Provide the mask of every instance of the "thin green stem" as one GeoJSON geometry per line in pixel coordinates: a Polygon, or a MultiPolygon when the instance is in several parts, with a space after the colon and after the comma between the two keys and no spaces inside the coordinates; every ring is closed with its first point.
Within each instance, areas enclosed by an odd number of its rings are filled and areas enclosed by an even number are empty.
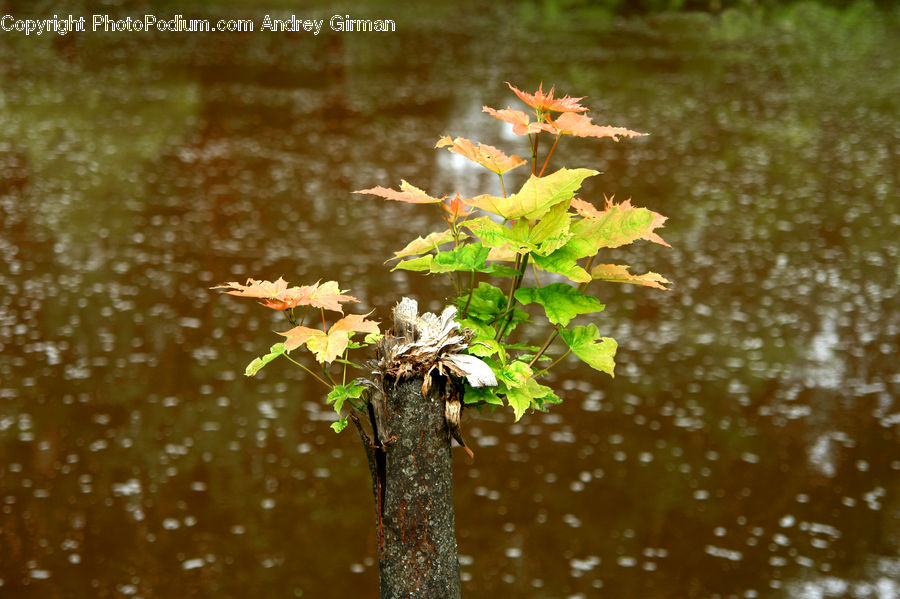
{"type": "Polygon", "coordinates": [[[321,365],[322,371],[326,376],[333,386],[336,386],[337,384],[330,372],[328,371],[327,367],[324,363],[321,365]]]}
{"type": "Polygon", "coordinates": [[[536,355],[532,359],[528,364],[529,367],[533,366],[542,356],[546,351],[555,339],[558,334],[559,329],[556,327],[541,347],[536,355]]]}
{"type": "Polygon", "coordinates": [[[511,309],[506,309],[501,313],[495,316],[492,320],[488,322],[489,325],[493,325],[499,321],[500,321],[507,317],[513,310],[513,308],[509,308],[511,309]]]}
{"type": "MultiPolygon", "coordinates": [[[[533,366],[537,361],[546,351],[559,333],[559,328],[557,326],[528,365],[533,366]]],[[[590,257],[584,269],[588,272],[593,263],[596,256],[597,255],[590,257]]],[[[586,281],[579,285],[578,290],[583,291],[591,281],[586,281]]],[[[559,359],[549,366],[545,371],[557,363],[559,359]]],[[[569,353],[568,350],[560,359],[569,353]]]]}
{"type": "MultiPolygon", "coordinates": [[[[590,273],[590,269],[596,257],[596,255],[591,256],[586,264],[585,269],[586,272],[590,273]]],[[[578,290],[583,291],[590,284],[591,280],[580,283],[578,290]]]]}
{"type": "Polygon", "coordinates": [[[539,279],[538,273],[538,269],[536,263],[532,263],[532,266],[533,272],[538,288],[542,287],[542,285],[539,279]]]}
{"type": "Polygon", "coordinates": [[[306,366],[290,357],[286,352],[283,356],[296,365],[300,367],[317,380],[323,384],[333,390],[333,385],[328,383],[317,375],[306,366]]]}
{"type": "Polygon", "coordinates": [[[532,175],[536,175],[536,167],[538,148],[539,137],[539,133],[535,133],[533,138],[532,149],[532,175]]]}
{"type": "Polygon", "coordinates": [[[469,292],[467,300],[465,305],[463,309],[461,318],[465,319],[467,315],[467,311],[473,296],[475,285],[476,271],[472,270],[470,277],[469,288],[469,292]]]}
{"type": "Polygon", "coordinates": [[[500,181],[501,189],[503,198],[507,198],[507,195],[504,184],[503,177],[502,173],[498,173],[498,174],[500,181]]]}
{"type": "Polygon", "coordinates": [[[567,356],[571,353],[571,348],[568,348],[567,351],[558,358],[551,363],[548,367],[539,372],[533,375],[535,378],[541,376],[545,374],[557,364],[563,360],[567,356]]]}
{"type": "Polygon", "coordinates": [[[517,254],[516,267],[519,273],[513,280],[510,286],[507,298],[507,305],[505,311],[509,314],[498,330],[495,340],[498,341],[504,336],[513,316],[512,310],[515,300],[515,293],[521,285],[528,264],[530,253],[517,254]]]}
{"type": "Polygon", "coordinates": [[[458,272],[456,271],[446,273],[448,276],[454,288],[455,294],[457,296],[461,294],[460,287],[458,279],[458,272]]]}
{"type": "Polygon", "coordinates": [[[334,363],[346,364],[347,365],[360,370],[364,368],[363,366],[348,359],[340,358],[334,359],[334,363]]]}

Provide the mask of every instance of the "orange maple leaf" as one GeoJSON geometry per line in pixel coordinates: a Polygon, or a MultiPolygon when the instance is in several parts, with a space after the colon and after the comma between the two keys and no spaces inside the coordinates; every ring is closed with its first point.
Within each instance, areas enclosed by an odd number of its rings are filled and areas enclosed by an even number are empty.
{"type": "Polygon", "coordinates": [[[329,332],[341,331],[378,334],[380,331],[378,326],[378,322],[365,319],[371,312],[364,315],[352,314],[347,316],[335,322],[329,330],[329,332]]]}
{"type": "Polygon", "coordinates": [[[352,296],[342,294],[337,282],[333,281],[298,287],[289,287],[287,282],[280,277],[274,282],[249,278],[245,286],[236,282],[231,282],[213,287],[210,289],[231,289],[225,293],[242,297],[251,297],[260,299],[263,306],[281,311],[301,305],[306,305],[336,311],[343,313],[340,302],[360,301],[352,296]]]}
{"type": "Polygon", "coordinates": [[[308,340],[317,336],[323,336],[327,335],[324,331],[303,326],[297,326],[285,332],[279,332],[277,333],[286,337],[285,346],[285,351],[291,351],[307,343],[308,340]]]}
{"type": "Polygon", "coordinates": [[[446,196],[439,198],[435,198],[430,196],[422,190],[410,184],[403,180],[400,186],[400,191],[379,186],[363,190],[358,190],[351,193],[360,194],[367,194],[379,196],[389,200],[399,201],[403,202],[416,204],[435,203],[441,202],[446,196]]]}
{"type": "Polygon", "coordinates": [[[330,327],[328,332],[303,326],[298,326],[279,334],[285,336],[285,351],[291,351],[305,344],[320,363],[330,363],[345,351],[351,338],[356,332],[379,333],[378,323],[364,318],[368,315],[349,315],[337,321],[330,327]]]}
{"type": "Polygon", "coordinates": [[[497,148],[486,144],[478,143],[477,149],[471,140],[459,137],[452,139],[448,136],[442,136],[434,147],[448,147],[449,151],[465,157],[500,175],[526,163],[523,159],[515,155],[509,156],[497,148]]]}
{"type": "Polygon", "coordinates": [[[286,307],[290,308],[302,305],[306,305],[344,313],[340,304],[344,302],[359,302],[357,298],[344,294],[336,281],[329,281],[322,284],[318,283],[311,285],[291,288],[282,295],[287,304],[286,307]]]}
{"type": "Polygon", "coordinates": [[[527,113],[509,108],[501,110],[496,110],[487,106],[483,106],[483,111],[498,119],[505,121],[513,125],[513,133],[521,136],[540,132],[542,130],[541,123],[531,121],[527,113]]]}
{"type": "Polygon", "coordinates": [[[658,273],[650,272],[640,275],[634,275],[628,272],[630,267],[626,265],[614,264],[600,264],[593,267],[590,272],[592,279],[610,282],[626,283],[651,287],[663,290],[670,290],[665,286],[671,284],[671,282],[658,273]]]}
{"type": "Polygon", "coordinates": [[[284,309],[283,303],[285,299],[286,294],[289,293],[288,284],[281,276],[276,281],[272,282],[264,280],[256,280],[248,277],[247,283],[243,285],[237,282],[229,282],[222,285],[211,287],[211,289],[231,289],[225,293],[237,296],[244,297],[251,297],[261,299],[261,305],[275,309],[284,309]]]}
{"type": "Polygon", "coordinates": [[[467,204],[470,200],[461,197],[458,191],[452,200],[447,201],[442,204],[442,207],[447,214],[455,220],[456,219],[467,216],[473,212],[474,210],[467,209],[467,204]]]}
{"type": "Polygon", "coordinates": [[[621,127],[603,126],[595,125],[589,116],[568,112],[560,115],[556,120],[552,120],[548,123],[540,123],[540,127],[547,132],[557,135],[571,135],[582,137],[612,138],[617,142],[620,136],[630,138],[638,136],[646,136],[647,134],[634,131],[621,127]]]}
{"type": "Polygon", "coordinates": [[[523,102],[541,112],[553,111],[558,112],[575,113],[589,110],[577,103],[584,98],[582,97],[578,98],[566,97],[554,99],[554,87],[551,87],[550,91],[545,94],[542,89],[542,82],[534,94],[525,93],[508,82],[506,83],[509,87],[523,102]]]}

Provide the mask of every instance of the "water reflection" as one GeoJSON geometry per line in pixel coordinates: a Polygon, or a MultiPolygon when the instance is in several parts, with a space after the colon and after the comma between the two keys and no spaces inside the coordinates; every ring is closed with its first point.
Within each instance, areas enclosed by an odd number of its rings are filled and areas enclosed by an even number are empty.
{"type": "Polygon", "coordinates": [[[516,151],[502,129],[477,117],[482,104],[507,105],[503,79],[527,86],[552,79],[565,92],[583,94],[611,122],[653,132],[645,141],[561,147],[606,174],[588,193],[617,193],[671,216],[666,235],[674,250],[617,249],[610,258],[672,275],[675,292],[602,288],[608,308],[599,324],[621,341],[616,380],[594,377],[573,363],[555,375],[565,405],[511,425],[507,414],[468,414],[465,425],[478,459],[456,463],[457,522],[465,590],[471,597],[895,597],[900,591],[897,412],[896,206],[897,44],[884,15],[804,7],[769,24],[742,17],[659,17],[625,21],[601,30],[586,21],[519,32],[463,17],[420,18],[389,39],[158,38],[137,52],[137,38],[72,38],[74,47],[4,36],[0,163],[0,437],[4,458],[0,471],[0,590],[14,596],[185,596],[352,596],[371,593],[377,576],[368,474],[356,438],[331,433],[322,389],[285,365],[274,365],[249,382],[240,373],[282,323],[273,315],[208,293],[210,284],[251,275],[305,281],[334,276],[383,317],[401,292],[435,303],[452,291],[439,280],[385,274],[380,263],[404,241],[438,225],[436,213],[357,199],[349,190],[408,179],[438,193],[482,191],[494,182],[428,148],[443,134],[467,136],[516,151]],[[454,51],[435,30],[461,38],[454,51]]]}

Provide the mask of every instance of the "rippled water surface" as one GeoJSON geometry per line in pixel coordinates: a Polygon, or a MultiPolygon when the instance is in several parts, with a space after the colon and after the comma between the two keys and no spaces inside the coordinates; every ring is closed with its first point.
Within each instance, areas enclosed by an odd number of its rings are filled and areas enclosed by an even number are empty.
{"type": "MultiPolygon", "coordinates": [[[[673,249],[646,244],[610,252],[609,260],[662,273],[676,282],[674,291],[595,286],[608,308],[594,322],[621,344],[615,380],[568,361],[554,376],[565,404],[512,424],[510,414],[466,412],[464,427],[477,459],[455,459],[458,541],[467,598],[691,597],[900,598],[900,403],[898,285],[900,76],[897,19],[871,10],[837,13],[805,5],[766,23],[746,16],[660,16],[615,21],[588,14],[574,20],[514,6],[479,16],[476,10],[378,8],[399,23],[395,34],[93,35],[0,38],[0,597],[371,597],[378,588],[372,498],[364,455],[352,431],[333,435],[321,388],[285,361],[248,380],[242,370],[285,326],[273,312],[207,290],[213,284],[252,276],[306,283],[335,277],[382,320],[402,293],[435,310],[452,291],[442,280],[388,272],[381,263],[405,242],[440,225],[436,210],[354,197],[351,190],[407,180],[436,194],[496,192],[494,180],[432,145],[443,134],[467,136],[525,155],[528,148],[479,110],[516,103],[503,81],[532,89],[541,81],[586,99],[601,121],[652,133],[632,141],[575,140],[560,148],[570,164],[602,170],[583,196],[597,203],[605,192],[669,215],[663,234],[673,249]]],[[[233,16],[235,9],[208,7],[203,14],[233,16]]]]}

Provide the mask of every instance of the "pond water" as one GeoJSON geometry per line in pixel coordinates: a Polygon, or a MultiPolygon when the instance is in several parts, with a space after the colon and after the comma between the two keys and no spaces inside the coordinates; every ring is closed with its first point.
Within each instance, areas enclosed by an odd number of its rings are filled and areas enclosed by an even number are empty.
{"type": "MultiPolygon", "coordinates": [[[[524,156],[528,149],[480,107],[517,105],[503,81],[534,90],[539,82],[585,99],[598,121],[652,133],[638,141],[574,140],[559,148],[570,164],[604,171],[584,190],[587,200],[613,193],[671,217],[661,233],[673,248],[644,244],[609,252],[609,260],[661,273],[676,282],[672,291],[594,285],[608,308],[592,322],[620,342],[615,380],[573,361],[562,363],[552,379],[565,403],[514,423],[507,412],[465,412],[464,432],[477,457],[455,457],[457,529],[466,598],[701,597],[900,598],[900,390],[898,301],[900,46],[896,18],[864,8],[839,13],[806,4],[767,21],[737,13],[609,19],[589,12],[574,19],[531,5],[504,5],[487,14],[464,5],[420,11],[389,6],[357,9],[360,18],[393,18],[398,30],[390,34],[85,34],[0,37],[0,597],[372,597],[378,584],[369,471],[355,433],[333,434],[322,387],[284,360],[247,379],[243,367],[277,340],[278,314],[208,290],[211,284],[254,277],[305,283],[335,278],[383,321],[404,293],[437,310],[453,290],[441,279],[389,272],[381,264],[405,242],[440,225],[437,211],[350,195],[351,190],[408,181],[435,194],[496,192],[496,181],[433,144],[441,134],[470,137],[524,156]]],[[[224,2],[197,11],[204,17],[263,17],[224,2]]]]}

